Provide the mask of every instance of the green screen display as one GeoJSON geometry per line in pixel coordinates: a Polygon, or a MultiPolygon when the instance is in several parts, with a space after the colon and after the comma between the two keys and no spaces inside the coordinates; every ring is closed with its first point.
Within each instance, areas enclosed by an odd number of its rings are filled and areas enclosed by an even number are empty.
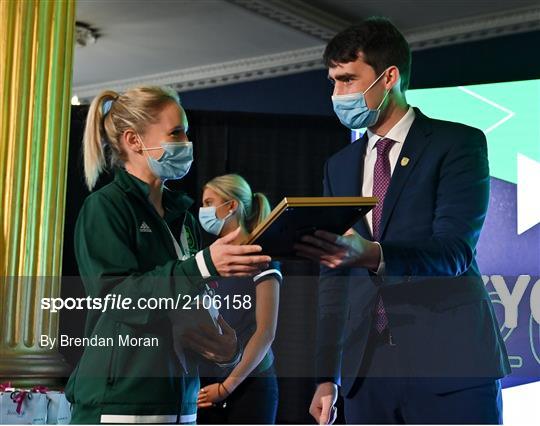
{"type": "Polygon", "coordinates": [[[407,100],[411,105],[419,107],[423,113],[430,117],[463,123],[483,130],[488,141],[491,176],[513,183],[517,183],[518,153],[540,163],[540,80],[525,81],[431,89],[412,90],[407,93],[407,100]]]}

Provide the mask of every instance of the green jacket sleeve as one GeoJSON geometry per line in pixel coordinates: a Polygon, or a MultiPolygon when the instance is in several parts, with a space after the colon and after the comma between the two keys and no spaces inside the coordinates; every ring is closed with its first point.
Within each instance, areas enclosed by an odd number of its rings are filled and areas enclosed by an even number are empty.
{"type": "MultiPolygon", "coordinates": [[[[140,253],[136,253],[135,236],[131,230],[135,229],[135,224],[129,209],[121,203],[115,202],[102,193],[93,193],[85,202],[78,219],[75,231],[75,252],[80,273],[89,296],[102,299],[109,294],[132,299],[134,308],[106,310],[108,314],[114,316],[117,321],[133,324],[147,324],[162,318],[172,308],[182,309],[182,296],[199,294],[206,277],[219,275],[212,262],[208,248],[198,253],[198,260],[195,256],[184,261],[168,259],[148,270],[142,270],[138,260],[140,253]],[[169,299],[172,303],[159,309],[141,309],[137,304],[140,299],[169,299]],[[201,260],[204,260],[204,268],[200,269],[201,260]]],[[[155,257],[155,252],[147,255],[155,257]]]]}

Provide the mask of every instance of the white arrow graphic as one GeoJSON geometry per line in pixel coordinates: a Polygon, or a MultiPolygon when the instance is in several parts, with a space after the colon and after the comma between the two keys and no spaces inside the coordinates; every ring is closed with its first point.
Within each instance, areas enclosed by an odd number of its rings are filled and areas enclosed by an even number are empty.
{"type": "Polygon", "coordinates": [[[540,222],[540,192],[538,189],[538,184],[540,181],[540,163],[518,152],[517,157],[517,173],[518,177],[517,188],[517,232],[519,236],[540,222]]]}
{"type": "Polygon", "coordinates": [[[469,89],[462,86],[458,86],[458,89],[488,104],[497,109],[506,113],[507,115],[500,120],[483,130],[486,135],[498,127],[511,118],[516,114],[507,108],[469,89]]]}

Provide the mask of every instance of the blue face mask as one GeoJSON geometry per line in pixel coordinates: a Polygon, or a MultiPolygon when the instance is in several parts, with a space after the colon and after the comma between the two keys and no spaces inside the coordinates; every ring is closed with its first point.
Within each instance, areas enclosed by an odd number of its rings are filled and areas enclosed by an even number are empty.
{"type": "Polygon", "coordinates": [[[209,233],[214,235],[219,236],[227,219],[235,213],[231,210],[228,215],[221,219],[218,218],[216,212],[217,208],[221,206],[231,202],[233,200],[230,200],[218,206],[202,207],[199,210],[199,220],[202,227],[205,231],[209,233]]]}
{"type": "Polygon", "coordinates": [[[341,123],[351,130],[370,127],[376,124],[379,118],[380,112],[380,108],[383,104],[389,92],[387,90],[377,109],[369,109],[365,99],[365,95],[380,79],[386,70],[363,92],[332,96],[333,107],[335,112],[341,123]]]}
{"type": "Polygon", "coordinates": [[[147,151],[161,149],[165,150],[159,160],[147,155],[147,161],[150,169],[155,176],[160,178],[163,181],[171,179],[181,179],[187,174],[193,161],[193,146],[192,142],[164,142],[160,144],[162,148],[144,148],[143,151],[147,151]]]}

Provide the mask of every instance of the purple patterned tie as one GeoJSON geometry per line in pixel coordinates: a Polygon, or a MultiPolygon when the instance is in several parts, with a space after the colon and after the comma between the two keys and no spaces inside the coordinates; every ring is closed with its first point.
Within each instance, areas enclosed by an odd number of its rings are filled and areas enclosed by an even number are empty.
{"type": "MultiPolygon", "coordinates": [[[[372,220],[373,236],[375,241],[379,241],[380,237],[380,231],[382,212],[385,196],[391,180],[391,168],[388,154],[395,141],[385,138],[381,138],[376,142],[377,154],[377,159],[374,167],[373,186],[373,196],[378,198],[379,202],[374,208],[372,212],[372,220]]],[[[388,320],[382,298],[379,294],[375,314],[375,328],[381,334],[388,326],[388,320]]]]}

